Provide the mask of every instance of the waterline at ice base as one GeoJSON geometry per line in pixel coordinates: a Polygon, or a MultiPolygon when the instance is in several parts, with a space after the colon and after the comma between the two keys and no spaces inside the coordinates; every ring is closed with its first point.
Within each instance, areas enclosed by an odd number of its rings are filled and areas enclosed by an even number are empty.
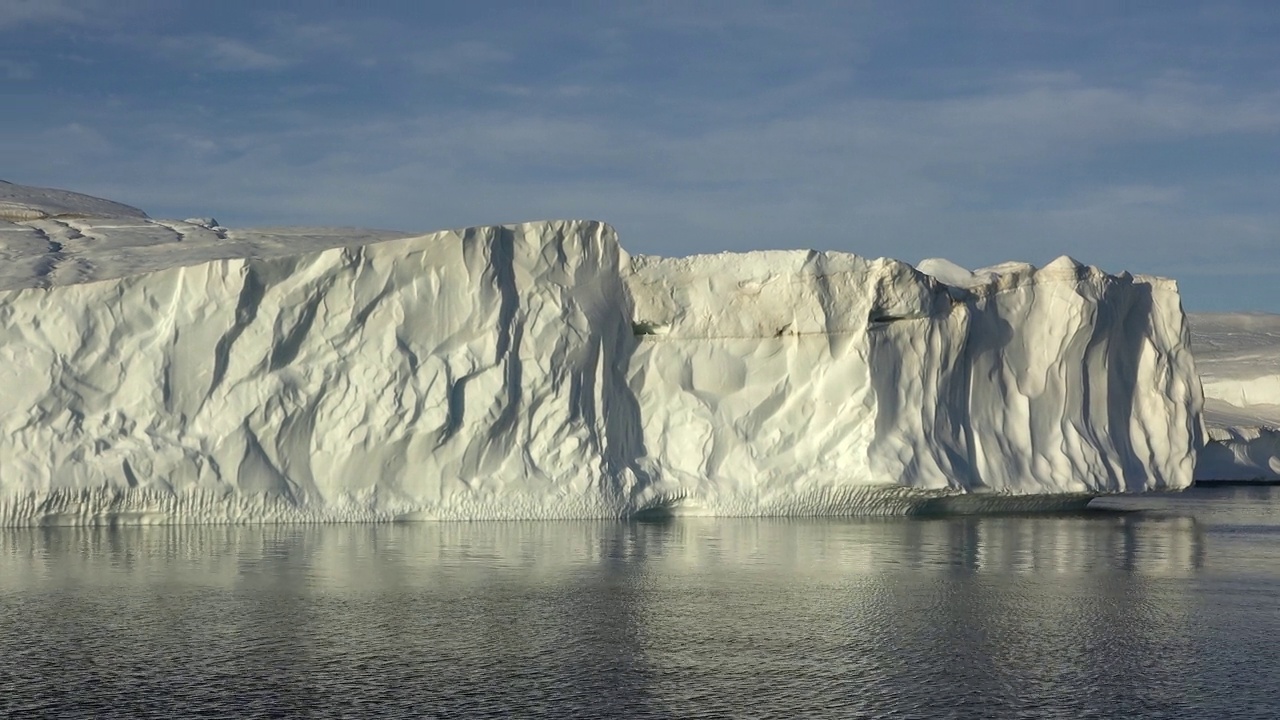
{"type": "Polygon", "coordinates": [[[1013,263],[971,272],[939,259],[912,265],[836,252],[780,251],[667,258],[628,255],[608,225],[589,221],[542,222],[420,234],[328,229],[233,230],[206,220],[162,221],[123,205],[63,192],[0,183],[1,386],[7,400],[0,421],[0,525],[580,518],[649,515],[805,515],[1059,509],[1098,495],[1182,489],[1190,485],[1202,437],[1201,392],[1176,283],[1160,278],[1103,272],[1064,257],[1041,268],[1013,263]]]}

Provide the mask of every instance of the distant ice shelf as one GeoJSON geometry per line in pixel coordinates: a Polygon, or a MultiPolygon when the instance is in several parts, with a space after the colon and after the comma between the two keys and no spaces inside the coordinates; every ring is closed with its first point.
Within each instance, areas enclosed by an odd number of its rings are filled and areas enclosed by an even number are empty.
{"type": "Polygon", "coordinates": [[[1200,451],[1195,475],[1197,482],[1226,481],[1280,481],[1280,315],[1235,313],[1231,314],[1197,314],[1190,316],[1193,348],[1205,395],[1205,421],[1208,429],[1206,446],[1200,451]]]}
{"type": "Polygon", "coordinates": [[[334,229],[233,230],[211,219],[153,220],[134,208],[64,192],[0,183],[0,309],[6,330],[0,344],[0,383],[8,399],[0,421],[0,525],[60,524],[622,517],[640,514],[803,515],[1065,507],[1100,494],[1182,489],[1191,483],[1201,435],[1201,391],[1175,283],[1164,279],[1102,272],[1064,257],[1042,268],[1013,263],[971,272],[939,259],[919,266],[834,252],[786,251],[665,258],[627,255],[609,225],[590,221],[553,221],[420,234],[334,229]]]}

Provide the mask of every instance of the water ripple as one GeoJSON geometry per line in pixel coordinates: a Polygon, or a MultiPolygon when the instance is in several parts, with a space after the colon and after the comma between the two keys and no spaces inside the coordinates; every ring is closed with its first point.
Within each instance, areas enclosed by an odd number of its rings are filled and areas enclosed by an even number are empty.
{"type": "Polygon", "coordinates": [[[689,520],[667,523],[476,523],[366,526],[219,528],[35,529],[0,531],[0,714],[17,717],[320,717],[951,718],[1276,717],[1279,616],[1273,605],[1280,587],[1280,560],[1266,541],[1279,525],[1280,489],[1260,501],[1252,488],[1247,495],[1203,493],[1128,512],[1055,516],[821,521],[689,520]]]}

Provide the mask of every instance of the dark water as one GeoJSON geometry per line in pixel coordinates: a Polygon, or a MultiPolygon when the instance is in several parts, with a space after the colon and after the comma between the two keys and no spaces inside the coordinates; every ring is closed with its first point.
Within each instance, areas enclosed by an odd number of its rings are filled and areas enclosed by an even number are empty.
{"type": "Polygon", "coordinates": [[[371,526],[0,530],[0,714],[21,717],[1058,717],[1274,718],[1280,714],[1280,488],[1220,488],[1124,502],[1127,512],[1095,512],[1066,516],[804,521],[691,519],[668,523],[498,523],[371,526]]]}

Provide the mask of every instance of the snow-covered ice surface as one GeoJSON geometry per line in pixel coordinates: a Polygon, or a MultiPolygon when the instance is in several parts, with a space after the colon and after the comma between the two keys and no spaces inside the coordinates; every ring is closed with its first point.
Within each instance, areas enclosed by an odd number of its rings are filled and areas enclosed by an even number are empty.
{"type": "Polygon", "coordinates": [[[354,247],[409,237],[411,233],[333,228],[276,228],[238,231],[222,228],[212,218],[181,221],[151,220],[140,210],[112,202],[60,190],[35,188],[0,182],[0,291],[66,285],[122,278],[218,260],[287,257],[338,247],[354,247]]]}
{"type": "Polygon", "coordinates": [[[1190,316],[1193,346],[1205,393],[1205,417],[1209,441],[1200,454],[1196,472],[1196,480],[1280,480],[1280,314],[1197,314],[1190,316]]]}
{"type": "Polygon", "coordinates": [[[0,220],[13,221],[37,220],[52,217],[60,218],[81,217],[146,219],[146,214],[137,208],[91,196],[58,189],[41,188],[14,184],[0,180],[0,220]]]}
{"type": "Polygon", "coordinates": [[[1062,506],[1102,494],[1189,486],[1200,436],[1201,397],[1176,287],[1166,279],[1102,273],[1064,257],[1041,269],[1014,263],[971,273],[942,260],[910,265],[837,253],[794,251],[669,258],[629,257],[606,224],[584,221],[544,222],[416,235],[335,229],[227,230],[212,220],[159,221],[124,206],[62,192],[3,185],[9,220],[0,220],[0,310],[8,330],[0,341],[0,381],[8,401],[0,420],[0,524],[612,517],[648,512],[785,515],[1062,506]]]}

